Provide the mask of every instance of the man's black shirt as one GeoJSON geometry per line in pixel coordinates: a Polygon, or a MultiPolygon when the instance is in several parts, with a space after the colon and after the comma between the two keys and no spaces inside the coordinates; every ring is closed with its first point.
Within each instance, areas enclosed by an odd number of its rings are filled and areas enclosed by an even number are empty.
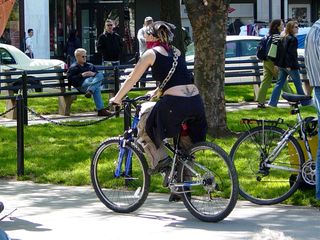
{"type": "Polygon", "coordinates": [[[121,57],[123,45],[122,38],[117,33],[113,32],[114,33],[105,33],[101,34],[98,38],[97,47],[98,52],[102,55],[104,61],[119,61],[121,57]]]}
{"type": "Polygon", "coordinates": [[[95,66],[93,64],[85,62],[83,66],[77,63],[72,64],[68,70],[67,73],[67,77],[72,86],[77,87],[81,87],[85,79],[81,74],[84,72],[88,71],[97,72],[97,70],[95,66]]]}

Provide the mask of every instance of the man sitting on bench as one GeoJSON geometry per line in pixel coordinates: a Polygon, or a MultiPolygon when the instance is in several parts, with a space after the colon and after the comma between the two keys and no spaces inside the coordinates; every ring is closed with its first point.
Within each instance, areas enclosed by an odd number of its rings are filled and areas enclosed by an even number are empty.
{"type": "Polygon", "coordinates": [[[67,75],[68,80],[71,84],[73,86],[79,91],[85,93],[85,97],[90,98],[92,95],[98,112],[98,116],[108,116],[112,114],[108,110],[104,108],[104,105],[101,94],[101,84],[104,77],[103,73],[98,72],[96,68],[93,64],[86,62],[86,50],[82,48],[77,48],[74,53],[76,60],[76,62],[72,64],[68,70],[67,75]]]}

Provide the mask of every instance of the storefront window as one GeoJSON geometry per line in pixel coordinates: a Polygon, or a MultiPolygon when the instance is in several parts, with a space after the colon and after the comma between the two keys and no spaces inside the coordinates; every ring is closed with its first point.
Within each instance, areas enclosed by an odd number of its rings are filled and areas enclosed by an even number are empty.
{"type": "Polygon", "coordinates": [[[77,19],[76,18],[76,12],[77,0],[49,0],[49,4],[50,34],[50,54],[51,58],[56,58],[61,59],[66,61],[65,46],[68,36],[71,30],[76,28],[77,19]]]}

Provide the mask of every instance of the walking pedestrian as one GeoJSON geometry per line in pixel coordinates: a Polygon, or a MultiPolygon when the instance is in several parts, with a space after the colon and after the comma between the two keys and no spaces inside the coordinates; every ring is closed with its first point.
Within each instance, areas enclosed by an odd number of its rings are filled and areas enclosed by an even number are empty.
{"type": "MultiPolygon", "coordinates": [[[[279,74],[278,79],[272,92],[271,97],[269,101],[269,106],[276,107],[278,103],[280,97],[281,91],[286,81],[288,75],[290,75],[294,83],[297,93],[301,95],[305,95],[302,85],[300,77],[298,59],[297,49],[298,45],[298,41],[295,35],[298,33],[298,23],[295,21],[289,21],[286,26],[284,36],[280,40],[282,44],[278,44],[277,57],[275,61],[275,65],[279,67],[279,74]]],[[[303,105],[308,105],[310,102],[304,102],[303,105]]]]}
{"type": "Polygon", "coordinates": [[[149,16],[145,18],[144,21],[143,27],[139,29],[137,33],[137,37],[139,45],[139,57],[141,57],[143,53],[147,50],[146,44],[145,33],[146,29],[149,25],[153,23],[153,18],[149,16]]]}
{"type": "MultiPolygon", "coordinates": [[[[152,24],[153,22],[153,18],[149,16],[145,18],[144,21],[143,27],[139,29],[137,33],[137,37],[139,45],[139,56],[138,61],[139,59],[147,49],[145,36],[145,32],[148,26],[152,24]]],[[[142,88],[146,86],[146,82],[140,81],[139,83],[142,88]]],[[[143,79],[145,79],[147,75],[146,71],[141,77],[143,79]]]]}
{"type": "MultiPolygon", "coordinates": [[[[308,33],[306,37],[305,44],[305,62],[307,73],[311,86],[314,87],[314,100],[315,106],[317,110],[318,120],[318,133],[320,133],[320,47],[319,49],[320,43],[320,19],[318,19],[313,25],[308,33]]],[[[318,146],[316,160],[316,196],[317,200],[320,200],[320,137],[318,137],[318,146]]]]}
{"type": "Polygon", "coordinates": [[[76,49],[74,54],[77,61],[68,69],[67,76],[69,82],[79,91],[85,93],[85,97],[90,98],[92,95],[98,112],[98,116],[107,116],[111,115],[109,111],[105,109],[101,94],[101,84],[104,77],[103,73],[98,72],[96,68],[93,64],[86,62],[87,54],[86,49],[80,48],[76,49]]]}
{"type": "MultiPolygon", "coordinates": [[[[263,60],[263,79],[261,83],[257,98],[258,106],[258,108],[265,108],[265,104],[267,92],[271,85],[273,79],[278,79],[278,67],[274,65],[274,60],[267,56],[265,60],[263,60]]],[[[267,38],[267,40],[268,46],[266,47],[267,53],[269,49],[271,44],[271,43],[276,44],[277,44],[280,38],[280,33],[283,31],[284,27],[283,21],[280,19],[275,19],[270,23],[269,30],[269,34],[267,38]]],[[[287,81],[285,81],[284,85],[283,90],[290,93],[292,92],[287,81]]]]}
{"type": "Polygon", "coordinates": [[[227,34],[230,35],[239,35],[241,30],[240,29],[243,25],[244,27],[244,25],[238,17],[233,23],[229,24],[227,31],[227,34]]]}
{"type": "Polygon", "coordinates": [[[28,29],[27,31],[28,35],[25,40],[25,45],[26,49],[25,50],[25,54],[31,58],[34,58],[34,49],[32,37],[33,37],[34,33],[33,29],[28,29]]]}

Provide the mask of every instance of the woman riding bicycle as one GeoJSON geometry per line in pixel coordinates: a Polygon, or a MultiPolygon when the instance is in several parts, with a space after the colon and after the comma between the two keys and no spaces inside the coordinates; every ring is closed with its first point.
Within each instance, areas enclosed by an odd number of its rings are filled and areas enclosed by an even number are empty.
{"type": "MultiPolygon", "coordinates": [[[[159,82],[162,89],[163,94],[159,101],[155,104],[150,112],[142,112],[138,127],[138,139],[145,151],[150,161],[150,166],[153,171],[161,171],[172,161],[168,156],[162,141],[163,139],[175,137],[179,134],[182,121],[188,118],[188,136],[183,136],[181,140],[181,148],[187,148],[193,143],[204,141],[206,136],[207,124],[205,114],[204,106],[197,87],[192,83],[192,77],[188,72],[185,60],[180,51],[172,46],[171,43],[173,36],[172,30],[176,27],[169,23],[162,21],[157,21],[147,27],[145,35],[148,50],[144,52],[133,71],[128,77],[115,97],[110,99],[110,103],[117,104],[121,104],[121,100],[139,80],[146,70],[151,66],[153,79],[159,82]],[[161,85],[168,78],[164,86],[161,85]],[[174,73],[170,76],[169,71],[174,73]],[[142,133],[145,129],[146,134],[142,133]]],[[[152,98],[156,93],[156,90],[149,92],[152,98]]]]}

